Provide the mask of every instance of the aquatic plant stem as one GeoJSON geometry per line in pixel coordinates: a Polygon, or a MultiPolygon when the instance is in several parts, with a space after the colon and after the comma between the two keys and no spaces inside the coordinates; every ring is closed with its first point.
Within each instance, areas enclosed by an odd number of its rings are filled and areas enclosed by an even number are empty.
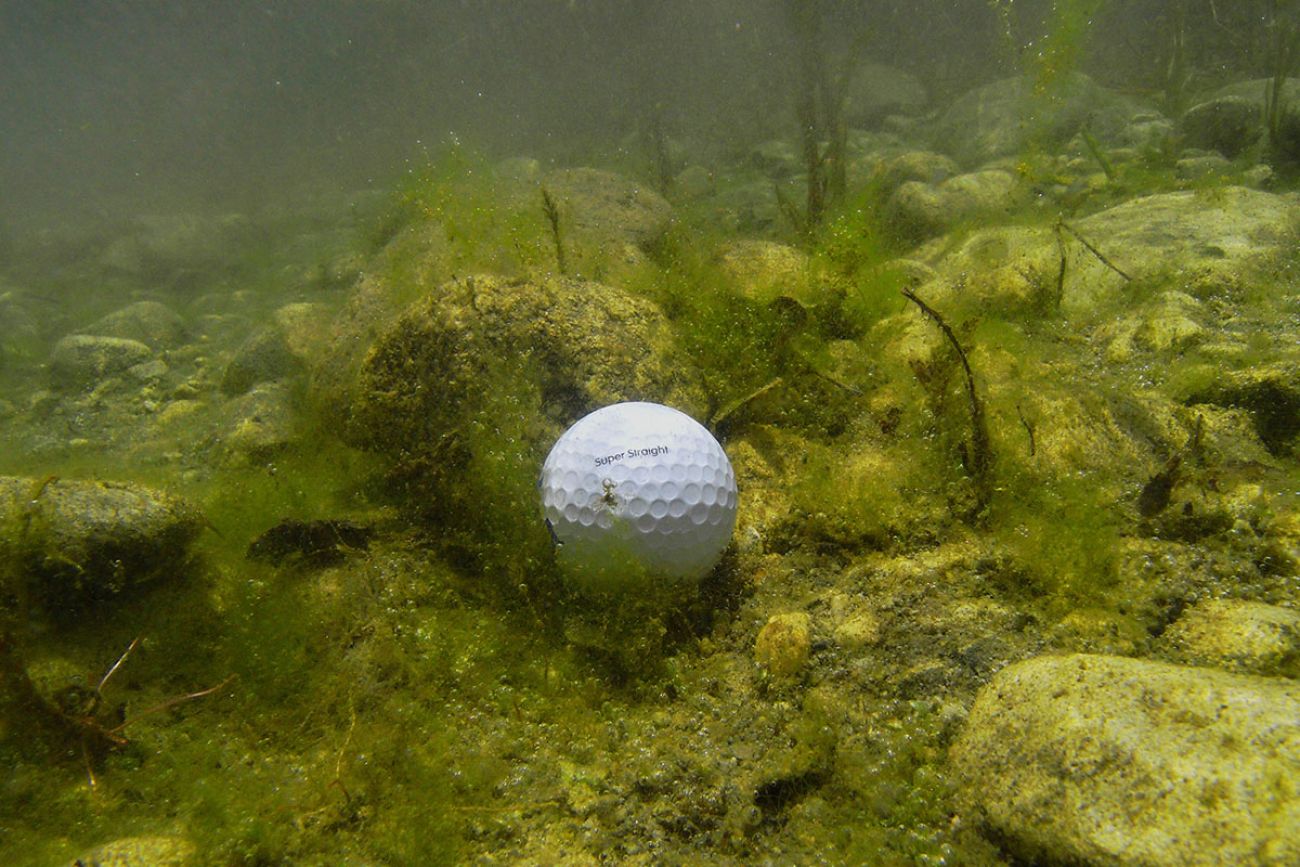
{"type": "Polygon", "coordinates": [[[557,266],[559,273],[563,276],[568,274],[566,259],[560,229],[560,219],[558,206],[546,188],[542,186],[541,191],[543,212],[548,222],[556,251],[557,266]]]}
{"type": "Polygon", "coordinates": [[[992,479],[992,449],[982,403],[978,394],[972,369],[965,351],[951,328],[940,314],[921,299],[909,288],[900,291],[903,296],[914,304],[939,327],[956,353],[964,371],[966,386],[970,407],[971,436],[967,467],[975,483],[977,500],[973,515],[978,516],[985,512],[990,501],[993,488],[992,479]]]}
{"type": "Polygon", "coordinates": [[[1059,220],[1058,226],[1068,232],[1077,240],[1103,264],[1117,274],[1127,282],[1132,282],[1133,278],[1110,260],[1095,246],[1064,220],[1059,220]]]}

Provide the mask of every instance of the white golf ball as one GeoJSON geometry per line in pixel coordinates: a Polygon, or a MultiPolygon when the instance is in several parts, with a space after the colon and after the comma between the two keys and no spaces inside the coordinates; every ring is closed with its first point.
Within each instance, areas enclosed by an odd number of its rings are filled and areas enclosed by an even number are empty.
{"type": "Polygon", "coordinates": [[[557,546],[557,557],[566,576],[588,590],[614,591],[647,582],[683,585],[697,581],[717,564],[731,537],[737,510],[737,489],[733,469],[719,442],[700,424],[682,412],[660,404],[626,401],[594,411],[573,424],[556,442],[545,461],[539,483],[545,516],[557,546]]]}

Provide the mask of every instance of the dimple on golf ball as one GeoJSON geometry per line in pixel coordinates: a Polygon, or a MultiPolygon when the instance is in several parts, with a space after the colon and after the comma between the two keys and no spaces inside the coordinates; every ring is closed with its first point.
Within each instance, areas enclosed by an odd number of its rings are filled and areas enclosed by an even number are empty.
{"type": "Polygon", "coordinates": [[[715,566],[730,540],[736,519],[737,490],[734,472],[723,448],[708,430],[685,413],[657,403],[627,402],[606,406],[579,419],[556,441],[544,463],[540,483],[543,510],[557,547],[557,557],[566,577],[589,589],[616,590],[647,580],[681,585],[696,582],[715,566]]]}

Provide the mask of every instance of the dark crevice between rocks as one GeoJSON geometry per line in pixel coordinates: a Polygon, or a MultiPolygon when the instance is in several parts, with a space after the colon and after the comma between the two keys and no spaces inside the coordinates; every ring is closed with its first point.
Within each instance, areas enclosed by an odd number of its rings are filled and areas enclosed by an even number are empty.
{"type": "Polygon", "coordinates": [[[827,772],[820,770],[814,770],[770,781],[759,786],[754,795],[754,804],[761,811],[764,823],[781,821],[787,811],[810,793],[825,783],[828,776],[827,772]]]}
{"type": "Polygon", "coordinates": [[[1226,407],[1244,409],[1250,412],[1259,438],[1271,455],[1284,458],[1300,449],[1300,392],[1275,378],[1264,378],[1249,383],[1216,387],[1208,392],[1196,395],[1188,400],[1189,404],[1208,403],[1226,407]]]}

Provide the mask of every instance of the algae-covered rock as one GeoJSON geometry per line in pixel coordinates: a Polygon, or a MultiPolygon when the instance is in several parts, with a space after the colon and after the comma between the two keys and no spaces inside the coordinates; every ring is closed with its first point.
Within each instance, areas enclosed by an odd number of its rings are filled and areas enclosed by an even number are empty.
{"type": "Polygon", "coordinates": [[[888,220],[903,236],[918,240],[934,236],[963,222],[978,218],[986,218],[1007,214],[1018,201],[1016,180],[1007,172],[996,169],[954,176],[934,185],[918,181],[907,181],[901,184],[887,202],[888,220]]]}
{"type": "Polygon", "coordinates": [[[950,153],[964,164],[974,166],[996,158],[1020,153],[1030,140],[1046,146],[1064,144],[1086,125],[1103,142],[1120,136],[1131,120],[1142,115],[1146,109],[1129,99],[1102,88],[1085,75],[1076,73],[1055,81],[1047,91],[1029,77],[1007,78],[984,85],[963,95],[941,114],[933,128],[932,135],[937,148],[950,153]]]}
{"type": "Polygon", "coordinates": [[[362,276],[351,290],[347,302],[328,326],[322,329],[321,342],[311,370],[311,392],[317,407],[330,422],[342,426],[350,416],[358,371],[376,339],[414,298],[431,291],[451,277],[452,246],[444,227],[436,222],[416,222],[394,235],[370,261],[362,276]]]}
{"type": "Polygon", "coordinates": [[[1223,95],[1198,104],[1188,109],[1180,120],[1179,129],[1188,146],[1215,151],[1228,158],[1236,157],[1257,139],[1261,131],[1261,106],[1256,102],[1244,97],[1232,95],[1223,95]]]}
{"type": "Polygon", "coordinates": [[[232,465],[267,460],[284,451],[294,442],[297,434],[293,399],[290,386],[282,381],[257,384],[240,396],[229,401],[223,409],[222,418],[225,431],[223,438],[223,461],[232,465]]]}
{"type": "Polygon", "coordinates": [[[1260,439],[1273,455],[1284,456],[1300,451],[1300,364],[1288,360],[1223,373],[1214,383],[1191,396],[1192,402],[1242,408],[1250,412],[1260,439]]]}
{"type": "Polygon", "coordinates": [[[1290,682],[1125,658],[1082,654],[1032,659],[1003,669],[979,694],[950,756],[971,811],[1018,856],[1037,863],[1131,865],[1281,865],[1300,861],[1300,686],[1290,682]]]}
{"type": "Polygon", "coordinates": [[[278,327],[266,327],[258,330],[244,341],[226,367],[221,382],[221,392],[232,396],[244,394],[256,384],[285,378],[302,370],[302,361],[291,349],[284,330],[278,327]]]}
{"type": "Polygon", "coordinates": [[[82,330],[88,334],[120,338],[138,341],[155,350],[175,347],[182,342],[186,334],[186,327],[181,317],[167,305],[156,301],[139,301],[126,306],[103,317],[82,330]]]}
{"type": "MultiPolygon", "coordinates": [[[[1213,291],[1219,276],[1230,286],[1239,271],[1265,263],[1269,256],[1286,249],[1294,242],[1298,212],[1295,201],[1287,197],[1241,187],[1227,187],[1207,192],[1180,192],[1156,194],[1135,199],[1078,221],[1077,230],[1134,279],[1176,270],[1194,277],[1192,295],[1198,287],[1213,291]]],[[[1067,294],[1087,297],[1088,291],[1079,281],[1091,278],[1103,284],[1097,288],[1119,288],[1122,277],[1091,255],[1078,264],[1078,273],[1068,277],[1067,294]]]]}
{"type": "Polygon", "coordinates": [[[929,185],[936,185],[961,172],[960,168],[956,162],[947,156],[929,151],[909,151],[893,158],[883,164],[880,169],[880,182],[884,190],[891,192],[907,181],[915,181],[929,185]]]}
{"type": "Polygon", "coordinates": [[[724,271],[735,280],[742,295],[759,303],[768,303],[782,296],[805,302],[812,301],[809,283],[809,262],[806,254],[790,246],[771,241],[759,240],[739,240],[722,245],[717,254],[717,261],[724,271]]]}
{"type": "Polygon", "coordinates": [[[178,836],[153,835],[117,839],[99,846],[75,859],[73,864],[89,867],[181,867],[192,862],[197,852],[196,846],[186,838],[178,836]]]}
{"type": "Polygon", "coordinates": [[[1240,673],[1300,677],[1300,612],[1259,602],[1240,600],[1207,600],[1186,610],[1172,626],[1161,635],[1161,642],[1175,660],[1186,664],[1212,666],[1240,673]]]}
{"type": "Polygon", "coordinates": [[[1210,191],[1161,193],[1137,198],[1068,224],[1069,228],[1061,237],[1050,228],[998,227],[978,230],[954,245],[949,238],[936,239],[918,250],[914,257],[933,267],[937,276],[917,290],[919,295],[940,308],[956,297],[968,298],[998,311],[1017,312],[1059,305],[1070,311],[1088,310],[1131,289],[1135,281],[1161,281],[1177,277],[1180,290],[1196,300],[1235,298],[1269,260],[1292,249],[1300,210],[1293,198],[1241,187],[1226,187],[1210,191]],[[1107,258],[1107,263],[1085,247],[1080,237],[1107,258]],[[1066,271],[1061,279],[1062,249],[1066,255],[1066,271]]]}
{"type": "Polygon", "coordinates": [[[74,334],[63,338],[54,346],[49,361],[50,382],[55,388],[70,390],[90,387],[107,378],[121,373],[138,364],[149,360],[153,356],[149,346],[136,340],[114,337],[74,334]]]}
{"type": "Polygon", "coordinates": [[[293,355],[304,361],[314,358],[324,344],[324,337],[330,320],[329,311],[326,305],[309,302],[294,302],[282,306],[272,313],[272,321],[284,337],[284,341],[293,355]]]}
{"type": "Polygon", "coordinates": [[[755,660],[772,676],[778,678],[788,678],[798,673],[808,661],[811,649],[811,619],[806,612],[788,612],[772,616],[760,630],[755,641],[755,660]]]}
{"type": "Polygon", "coordinates": [[[1197,180],[1226,175],[1233,171],[1233,162],[1215,152],[1210,153],[1199,153],[1178,159],[1175,164],[1175,175],[1182,180],[1197,180]]]}
{"type": "Polygon", "coordinates": [[[35,300],[26,296],[21,290],[7,288],[4,283],[0,281],[0,371],[11,372],[20,366],[30,364],[45,351],[43,332],[51,326],[48,317],[39,316],[35,300]]]}
{"type": "Polygon", "coordinates": [[[558,169],[546,174],[542,181],[542,187],[559,208],[561,236],[576,255],[576,263],[607,260],[621,252],[635,257],[639,251],[659,240],[667,230],[672,214],[671,205],[648,185],[608,171],[589,168],[558,169]]]}
{"type": "Polygon", "coordinates": [[[693,164],[685,168],[674,176],[672,186],[673,192],[677,198],[688,201],[698,200],[712,194],[715,190],[715,178],[713,172],[701,165],[693,164]]]}
{"type": "Polygon", "coordinates": [[[642,399],[665,403],[702,416],[702,400],[692,367],[676,353],[666,319],[653,303],[606,285],[573,279],[507,280],[487,275],[453,281],[411,306],[378,338],[362,366],[350,434],[353,441],[380,451],[429,449],[436,439],[460,429],[468,415],[480,406],[483,388],[504,388],[503,382],[532,383],[540,394],[540,415],[564,425],[601,406],[625,400],[642,399]]]}
{"type": "Polygon", "coordinates": [[[789,177],[799,171],[803,166],[799,153],[792,143],[784,140],[774,139],[755,144],[749,151],[749,163],[774,179],[789,177]]]}
{"type": "Polygon", "coordinates": [[[718,221],[733,232],[750,234],[764,232],[770,232],[784,221],[776,187],[770,181],[757,181],[720,190],[715,200],[718,221]]]}
{"type": "Polygon", "coordinates": [[[189,555],[189,547],[207,523],[197,508],[179,497],[134,484],[105,482],[0,477],[0,563],[13,578],[29,582],[35,595],[54,607],[73,607],[90,600],[106,598],[181,573],[189,555]]]}
{"type": "Polygon", "coordinates": [[[865,62],[857,65],[846,87],[845,119],[851,124],[857,126],[874,126],[889,114],[918,114],[925,110],[929,100],[926,89],[919,79],[907,72],[884,64],[865,62]]]}
{"type": "Polygon", "coordinates": [[[1136,355],[1147,352],[1158,353],[1183,352],[1203,340],[1206,330],[1199,320],[1203,316],[1202,303],[1184,293],[1171,291],[1165,293],[1116,322],[1103,325],[1096,337],[1107,342],[1106,357],[1108,361],[1121,362],[1132,360],[1136,355]]]}

